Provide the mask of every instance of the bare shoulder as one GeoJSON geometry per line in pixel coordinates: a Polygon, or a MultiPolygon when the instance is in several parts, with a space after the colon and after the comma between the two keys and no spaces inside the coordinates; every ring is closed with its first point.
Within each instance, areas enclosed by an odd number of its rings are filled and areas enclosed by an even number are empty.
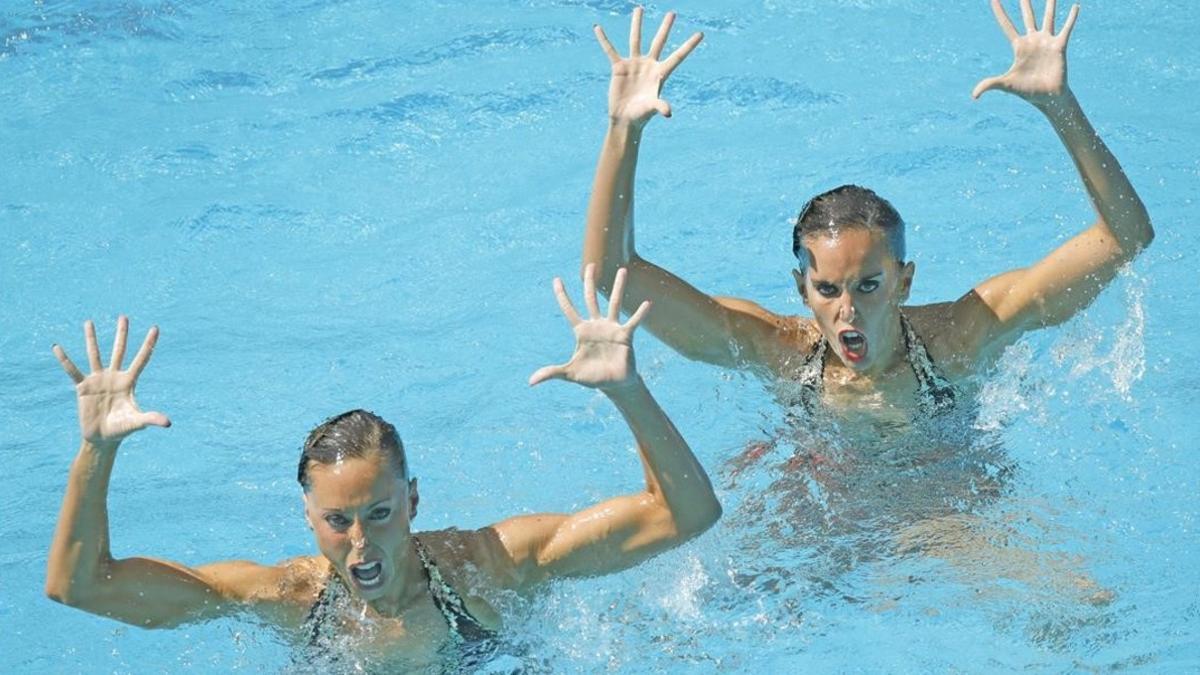
{"type": "Polygon", "coordinates": [[[225,597],[240,603],[280,624],[287,626],[299,625],[327,582],[331,569],[327,561],[321,556],[301,556],[270,565],[241,560],[225,561],[202,566],[198,569],[225,597]]]}
{"type": "Polygon", "coordinates": [[[499,613],[494,609],[494,591],[510,587],[505,578],[506,570],[504,548],[495,530],[491,526],[474,530],[462,530],[454,528],[416,533],[417,538],[424,545],[441,575],[463,600],[472,616],[485,625],[494,628],[499,627],[501,620],[499,613]]]}
{"type": "Polygon", "coordinates": [[[918,337],[925,346],[930,357],[942,372],[953,377],[961,377],[966,375],[972,370],[975,359],[972,346],[974,327],[963,324],[963,319],[956,310],[958,302],[942,302],[933,304],[905,307],[904,312],[918,337]]]}
{"type": "Polygon", "coordinates": [[[304,556],[286,560],[274,565],[269,565],[243,560],[224,561],[205,565],[198,568],[201,573],[235,597],[246,600],[282,599],[311,590],[328,575],[328,563],[322,558],[304,556]]]}
{"type": "Polygon", "coordinates": [[[435,531],[421,532],[417,536],[448,576],[454,575],[461,576],[479,573],[492,576],[504,567],[500,559],[507,558],[505,554],[506,549],[496,529],[491,526],[474,530],[463,530],[452,528],[435,531]]]}
{"type": "MultiPolygon", "coordinates": [[[[766,329],[758,333],[756,344],[758,362],[776,376],[783,374],[797,353],[806,354],[820,338],[820,334],[812,320],[798,315],[777,314],[750,300],[723,296],[714,298],[720,305],[766,329]]],[[[746,332],[734,326],[735,332],[746,332]]]]}

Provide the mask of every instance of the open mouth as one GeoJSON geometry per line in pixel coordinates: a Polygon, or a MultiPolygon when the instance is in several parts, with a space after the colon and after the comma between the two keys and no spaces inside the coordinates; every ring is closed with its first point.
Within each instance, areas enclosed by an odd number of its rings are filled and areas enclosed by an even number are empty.
{"type": "Polygon", "coordinates": [[[855,330],[844,330],[839,333],[839,339],[843,348],[843,352],[850,361],[855,362],[861,361],[867,355],[868,349],[868,344],[866,336],[860,332],[855,330]]]}
{"type": "Polygon", "coordinates": [[[365,588],[372,588],[378,586],[382,583],[382,565],[381,561],[372,561],[355,564],[349,567],[349,571],[354,580],[361,586],[365,588]]]}

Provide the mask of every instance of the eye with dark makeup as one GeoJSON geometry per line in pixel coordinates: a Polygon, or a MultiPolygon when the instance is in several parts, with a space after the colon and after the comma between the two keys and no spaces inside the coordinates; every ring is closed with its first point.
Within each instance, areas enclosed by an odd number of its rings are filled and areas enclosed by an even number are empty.
{"type": "Polygon", "coordinates": [[[333,529],[340,531],[348,528],[351,521],[341,514],[327,514],[324,519],[333,529]]]}
{"type": "Polygon", "coordinates": [[[876,291],[880,285],[880,281],[873,279],[868,279],[861,282],[858,287],[858,290],[863,293],[870,293],[876,291]]]}
{"type": "Polygon", "coordinates": [[[835,285],[823,282],[815,282],[814,286],[818,293],[824,297],[830,298],[835,297],[840,294],[839,288],[835,285]]]}
{"type": "Polygon", "coordinates": [[[370,514],[370,520],[379,521],[387,520],[390,516],[392,512],[391,508],[387,507],[380,507],[373,510],[370,514]]]}

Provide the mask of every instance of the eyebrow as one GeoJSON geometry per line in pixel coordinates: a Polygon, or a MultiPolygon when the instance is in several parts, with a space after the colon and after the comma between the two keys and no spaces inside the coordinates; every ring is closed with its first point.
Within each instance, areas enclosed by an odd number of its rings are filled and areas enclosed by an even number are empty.
{"type": "MultiPolygon", "coordinates": [[[[379,506],[389,502],[392,500],[393,496],[388,496],[373,503],[367,506],[367,510],[372,510],[379,506]]],[[[322,510],[327,514],[334,513],[340,513],[344,510],[340,509],[326,508],[322,510]]]]}
{"type": "MultiPolygon", "coordinates": [[[[859,281],[867,281],[872,280],[883,275],[885,271],[881,271],[870,275],[861,277],[860,276],[859,281]]],[[[826,283],[834,285],[837,285],[837,282],[821,279],[814,276],[810,277],[813,284],[819,284],[826,283]]]]}

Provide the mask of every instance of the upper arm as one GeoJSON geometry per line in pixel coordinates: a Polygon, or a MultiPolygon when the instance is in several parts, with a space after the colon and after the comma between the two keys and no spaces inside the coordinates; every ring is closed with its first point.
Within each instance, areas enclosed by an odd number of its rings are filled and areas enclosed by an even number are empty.
{"type": "Polygon", "coordinates": [[[242,561],[221,562],[194,568],[170,561],[149,558],[133,557],[109,562],[103,582],[99,582],[68,603],[88,611],[134,625],[149,628],[173,626],[188,622],[217,618],[234,612],[240,607],[260,601],[278,600],[285,573],[284,569],[242,561]]]}
{"type": "Polygon", "coordinates": [[[964,331],[965,347],[976,354],[1011,343],[1025,331],[1060,324],[1088,306],[1136,252],[1123,250],[1107,228],[1099,222],[1070,239],[1032,266],[1007,272],[988,279],[956,302],[952,310],[954,325],[964,331]]]}
{"type": "Polygon", "coordinates": [[[625,569],[682,542],[682,537],[672,515],[658,496],[646,492],[613,498],[574,514],[541,514],[513,517],[491,526],[503,548],[503,565],[507,565],[512,585],[519,587],[531,586],[552,577],[600,575],[625,569]]]}
{"type": "MultiPolygon", "coordinates": [[[[647,315],[644,324],[654,335],[688,358],[726,367],[768,365],[777,349],[785,319],[750,301],[734,298],[714,297],[703,292],[666,270],[640,258],[635,257],[628,262],[628,273],[623,299],[623,308],[629,312],[635,311],[644,300],[654,303],[654,310],[647,315]]],[[[601,288],[606,294],[611,291],[612,277],[601,279],[601,288]]]]}

